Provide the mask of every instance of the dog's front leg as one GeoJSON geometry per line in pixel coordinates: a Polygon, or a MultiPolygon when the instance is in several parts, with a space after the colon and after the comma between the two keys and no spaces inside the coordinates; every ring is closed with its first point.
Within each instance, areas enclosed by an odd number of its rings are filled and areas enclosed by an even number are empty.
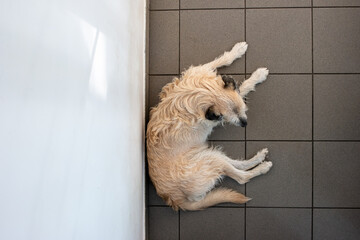
{"type": "Polygon", "coordinates": [[[269,71],[267,68],[259,68],[254,72],[253,72],[251,76],[241,84],[240,88],[240,94],[243,98],[244,97],[251,91],[254,91],[255,89],[255,85],[264,81],[265,81],[268,75],[269,71]]]}
{"type": "Polygon", "coordinates": [[[246,51],[248,46],[246,42],[240,42],[236,44],[235,44],[231,51],[227,52],[224,53],[224,54],[217,58],[213,61],[204,65],[204,67],[209,68],[213,71],[223,66],[227,66],[231,64],[232,64],[232,62],[238,58],[240,58],[246,51]]]}
{"type": "Polygon", "coordinates": [[[268,153],[268,149],[266,148],[258,152],[255,156],[248,160],[233,160],[229,158],[227,161],[231,164],[236,168],[240,170],[247,170],[252,168],[264,161],[266,156],[268,153]]]}

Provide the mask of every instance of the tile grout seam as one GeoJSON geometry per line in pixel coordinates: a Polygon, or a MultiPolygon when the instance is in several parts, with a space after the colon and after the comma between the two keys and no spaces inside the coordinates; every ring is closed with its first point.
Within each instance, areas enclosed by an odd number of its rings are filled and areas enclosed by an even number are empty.
{"type": "MultiPolygon", "coordinates": [[[[180,68],[181,54],[181,43],[180,45],[181,33],[181,0],[179,0],[179,6],[178,15],[179,27],[178,32],[179,30],[178,41],[178,76],[182,75],[181,74],[180,68]]],[[[181,210],[179,210],[178,213],[178,239],[180,240],[181,238],[181,223],[180,225],[181,219],[181,210]]]]}
{"type": "MultiPolygon", "coordinates": [[[[246,231],[247,227],[247,205],[245,202],[244,207],[244,240],[248,239],[247,238],[247,235],[246,231]]],[[[246,7],[246,0],[244,0],[244,41],[246,42],[247,38],[246,40],[247,35],[246,33],[247,29],[246,22],[246,12],[247,14],[246,7]]],[[[247,157],[247,130],[246,126],[244,131],[245,149],[245,160],[247,157]]],[[[245,51],[244,61],[245,63],[244,70],[245,74],[247,71],[247,55],[245,51]]],[[[244,188],[245,193],[245,197],[247,194],[247,186],[246,182],[244,188]]],[[[245,75],[245,80],[246,78],[246,74],[245,75]]]]}
{"type": "MultiPolygon", "coordinates": [[[[342,9],[351,8],[360,8],[360,6],[311,6],[306,6],[300,7],[302,6],[294,7],[289,6],[285,7],[251,7],[247,8],[246,9],[254,10],[258,10],[279,9],[339,9],[344,8],[342,9]]],[[[234,8],[189,8],[169,9],[150,9],[150,12],[172,11],[180,11],[178,10],[185,11],[201,11],[208,10],[212,11],[221,10],[245,10],[245,8],[236,7],[234,8]]]]}
{"type": "Polygon", "coordinates": [[[312,179],[312,184],[311,191],[312,189],[311,200],[311,240],[313,240],[313,228],[314,222],[313,218],[314,206],[314,19],[313,0],[311,0],[311,55],[312,59],[311,60],[312,68],[312,72],[311,76],[312,80],[312,179]]]}
{"type": "MultiPolygon", "coordinates": [[[[247,206],[248,209],[262,208],[267,209],[307,209],[311,210],[312,208],[318,210],[324,209],[327,210],[339,210],[337,209],[346,210],[360,210],[360,207],[310,207],[312,206],[306,207],[294,207],[286,206],[288,207],[278,206],[247,206]]],[[[228,208],[239,209],[243,209],[246,207],[242,206],[219,206],[215,205],[208,208],[228,208]]],[[[166,208],[173,209],[167,205],[149,205],[149,208],[166,208]]]]}
{"type": "MultiPolygon", "coordinates": [[[[311,73],[271,73],[271,75],[358,75],[360,74],[359,72],[351,73],[347,72],[339,73],[313,73],[309,72],[311,73]]],[[[148,74],[150,77],[157,76],[175,76],[179,74],[177,73],[150,73],[148,74]]],[[[221,74],[234,75],[240,75],[247,76],[245,75],[250,75],[253,73],[249,73],[243,72],[245,73],[223,73],[221,74]]],[[[180,72],[180,68],[179,66],[179,70],[180,72]]]]}

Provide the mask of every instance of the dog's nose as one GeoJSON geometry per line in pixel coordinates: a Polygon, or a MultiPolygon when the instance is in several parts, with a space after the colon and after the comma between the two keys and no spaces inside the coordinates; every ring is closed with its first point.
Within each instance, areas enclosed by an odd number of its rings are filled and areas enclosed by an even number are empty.
{"type": "Polygon", "coordinates": [[[242,127],[246,127],[247,125],[247,119],[243,118],[240,118],[240,126],[242,127]]]}

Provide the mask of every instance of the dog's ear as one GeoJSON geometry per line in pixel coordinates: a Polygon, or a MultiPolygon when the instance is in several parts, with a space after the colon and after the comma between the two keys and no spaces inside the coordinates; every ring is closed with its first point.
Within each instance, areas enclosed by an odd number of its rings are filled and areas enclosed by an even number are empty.
{"type": "Polygon", "coordinates": [[[238,85],[235,81],[231,76],[223,75],[222,74],[222,79],[224,82],[225,83],[224,88],[230,88],[234,90],[236,89],[238,85]]]}
{"type": "Polygon", "coordinates": [[[209,107],[205,114],[206,119],[214,121],[221,121],[223,117],[222,114],[216,114],[214,111],[213,105],[212,107],[209,107]]]}

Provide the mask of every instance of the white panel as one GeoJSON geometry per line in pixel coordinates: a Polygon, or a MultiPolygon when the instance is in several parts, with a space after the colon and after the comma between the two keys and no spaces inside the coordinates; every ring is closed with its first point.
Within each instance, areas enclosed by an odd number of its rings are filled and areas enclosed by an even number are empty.
{"type": "Polygon", "coordinates": [[[143,239],[143,217],[144,107],[144,76],[145,0],[5,0],[0,3],[0,239],[8,240],[31,239],[37,240],[92,239],[143,239]]]}

